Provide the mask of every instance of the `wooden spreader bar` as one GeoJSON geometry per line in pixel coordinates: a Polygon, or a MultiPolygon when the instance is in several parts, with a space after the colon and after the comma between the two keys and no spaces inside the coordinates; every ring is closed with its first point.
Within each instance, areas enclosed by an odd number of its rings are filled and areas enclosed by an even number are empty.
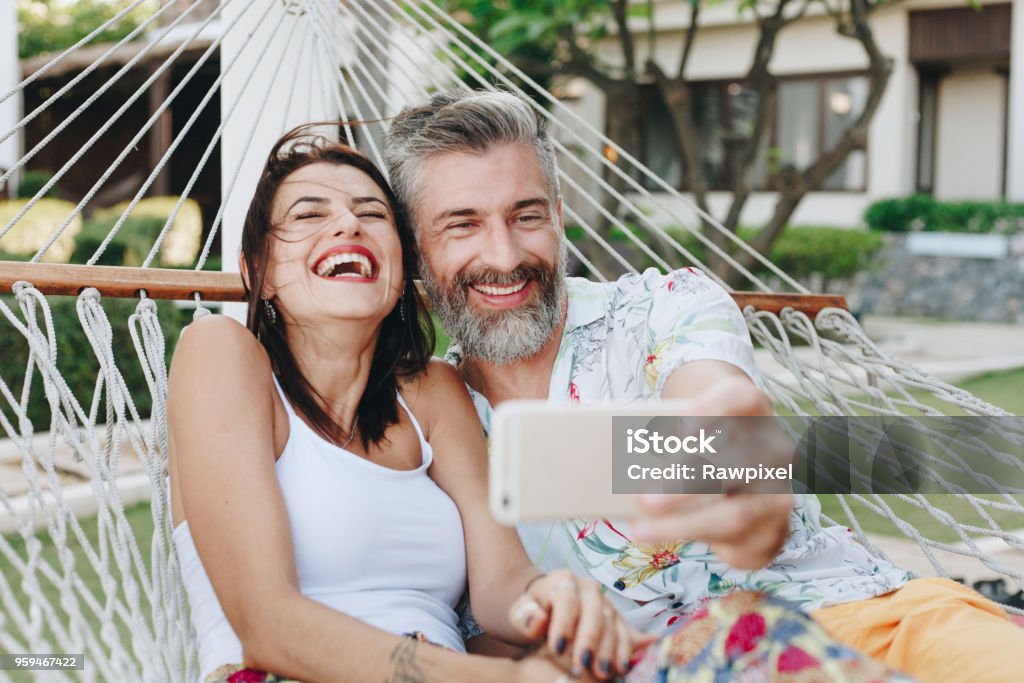
{"type": "MultiPolygon", "coordinates": [[[[33,263],[0,261],[0,292],[10,292],[15,283],[21,281],[29,282],[46,295],[78,295],[84,288],[93,287],[106,297],[136,298],[144,291],[148,297],[156,299],[179,300],[192,299],[197,292],[202,300],[212,302],[240,302],[245,300],[241,279],[238,273],[207,271],[126,267],[33,263]]],[[[741,309],[751,305],[758,310],[779,314],[784,308],[791,308],[813,317],[824,308],[833,307],[847,309],[845,297],[835,294],[807,294],[744,292],[732,292],[732,296],[741,309]]]]}

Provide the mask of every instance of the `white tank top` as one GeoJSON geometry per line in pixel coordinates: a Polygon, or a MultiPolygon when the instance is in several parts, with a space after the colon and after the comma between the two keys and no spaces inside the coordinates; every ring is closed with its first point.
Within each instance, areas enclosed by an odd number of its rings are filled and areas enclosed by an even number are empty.
{"type": "MultiPolygon", "coordinates": [[[[430,641],[457,651],[464,651],[454,607],[466,589],[466,564],[463,527],[455,504],[426,473],[432,462],[432,450],[414,416],[399,394],[398,403],[406,411],[419,437],[423,461],[416,470],[402,471],[381,466],[324,440],[296,415],[274,378],[288,413],[289,437],[276,466],[289,517],[300,589],[305,596],[388,632],[402,634],[420,630],[430,641]]],[[[224,615],[196,551],[187,520],[174,529],[174,539],[191,608],[191,617],[198,639],[201,681],[220,665],[243,662],[241,644],[224,615]]]]}

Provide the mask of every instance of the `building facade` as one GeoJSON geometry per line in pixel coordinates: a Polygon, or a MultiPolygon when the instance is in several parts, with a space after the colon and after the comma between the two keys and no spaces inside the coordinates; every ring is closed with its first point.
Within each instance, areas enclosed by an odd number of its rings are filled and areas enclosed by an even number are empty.
{"type": "MultiPolygon", "coordinates": [[[[942,200],[1003,200],[1024,202],[1024,0],[983,3],[976,9],[959,0],[911,0],[877,8],[870,19],[875,39],[893,65],[890,81],[870,127],[867,150],[854,152],[821,190],[807,194],[792,218],[791,224],[859,226],[865,209],[874,200],[923,192],[942,200]]],[[[753,180],[760,190],[748,201],[740,223],[757,226],[768,219],[776,202],[767,177],[768,167],[805,167],[837,140],[845,126],[859,115],[868,92],[867,57],[858,41],[837,35],[833,18],[809,10],[807,15],[782,30],[769,70],[779,77],[778,102],[753,180]]],[[[686,75],[693,84],[694,118],[701,134],[704,169],[711,184],[710,206],[719,218],[727,211],[736,146],[751,116],[754,94],[743,84],[759,33],[749,13],[740,12],[734,1],[704,7],[686,75]]],[[[644,101],[644,162],[670,183],[685,192],[685,183],[674,149],[674,134],[662,103],[644,101]]],[[[678,62],[689,17],[688,4],[675,0],[654,3],[657,31],[653,58],[669,72],[678,62]]],[[[576,81],[571,89],[576,109],[599,128],[603,126],[604,102],[597,89],[576,81]]],[[[618,43],[613,37],[598,49],[608,60],[615,60],[618,43]]],[[[638,40],[639,59],[646,59],[644,40],[638,40]]],[[[638,30],[647,19],[636,19],[638,30]]]]}

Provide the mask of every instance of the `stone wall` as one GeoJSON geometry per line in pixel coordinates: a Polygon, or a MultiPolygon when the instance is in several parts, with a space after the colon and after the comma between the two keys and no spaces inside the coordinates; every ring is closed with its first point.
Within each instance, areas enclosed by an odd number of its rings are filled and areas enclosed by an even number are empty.
{"type": "Polygon", "coordinates": [[[890,236],[885,247],[874,256],[870,267],[844,286],[834,282],[828,287],[831,291],[846,294],[851,311],[870,314],[936,317],[950,319],[1024,323],[1024,234],[1009,238],[1008,254],[1004,258],[993,259],[922,255],[908,251],[905,236],[890,236]]]}

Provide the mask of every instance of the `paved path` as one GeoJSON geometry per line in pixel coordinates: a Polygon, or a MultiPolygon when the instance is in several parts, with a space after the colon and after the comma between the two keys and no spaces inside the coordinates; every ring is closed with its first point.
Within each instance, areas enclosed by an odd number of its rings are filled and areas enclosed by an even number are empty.
{"type": "MultiPolygon", "coordinates": [[[[1000,371],[1024,367],[1024,325],[955,322],[866,316],[861,323],[869,336],[880,348],[944,381],[954,384],[972,376],[994,371],[1000,371]]],[[[757,366],[763,373],[785,378],[791,377],[789,371],[777,362],[769,350],[759,349],[754,352],[757,366]]],[[[795,354],[813,364],[814,354],[808,347],[795,347],[795,354]]]]}

